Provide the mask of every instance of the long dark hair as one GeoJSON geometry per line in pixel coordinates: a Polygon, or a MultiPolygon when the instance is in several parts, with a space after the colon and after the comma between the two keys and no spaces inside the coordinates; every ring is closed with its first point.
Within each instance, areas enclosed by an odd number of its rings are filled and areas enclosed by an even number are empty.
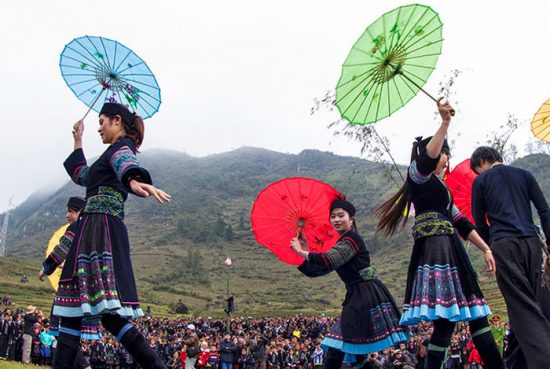
{"type": "MultiPolygon", "coordinates": [[[[395,194],[379,206],[375,211],[376,216],[380,218],[376,228],[376,233],[383,232],[384,236],[388,237],[393,235],[399,229],[403,229],[407,223],[411,208],[412,198],[409,190],[408,177],[409,179],[408,173],[406,180],[396,194],[395,194]]],[[[432,137],[422,140],[422,137],[416,137],[416,141],[413,144],[410,161],[411,163],[418,158],[421,148],[426,145],[432,137]]]]}

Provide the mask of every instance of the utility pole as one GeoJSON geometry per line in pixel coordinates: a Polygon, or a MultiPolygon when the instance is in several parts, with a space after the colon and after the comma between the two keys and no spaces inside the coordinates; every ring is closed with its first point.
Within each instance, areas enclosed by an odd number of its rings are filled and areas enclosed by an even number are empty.
{"type": "Polygon", "coordinates": [[[9,219],[12,208],[13,200],[13,196],[11,196],[9,201],[8,208],[5,214],[3,221],[2,227],[0,230],[0,257],[4,257],[6,245],[6,241],[8,226],[9,219]]]}

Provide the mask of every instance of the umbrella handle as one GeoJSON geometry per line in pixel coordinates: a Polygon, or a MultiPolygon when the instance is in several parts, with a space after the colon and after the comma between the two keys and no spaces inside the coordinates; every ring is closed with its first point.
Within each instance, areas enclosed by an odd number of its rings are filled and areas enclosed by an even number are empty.
{"type": "MultiPolygon", "coordinates": [[[[404,71],[399,71],[398,73],[418,88],[426,95],[435,102],[438,103],[438,100],[435,98],[425,90],[418,84],[406,75],[402,72],[404,71]]],[[[451,116],[453,116],[455,115],[455,111],[453,108],[450,112],[451,116]]]]}
{"type": "Polygon", "coordinates": [[[82,119],[83,120],[85,119],[92,109],[92,108],[96,103],[101,95],[105,90],[105,88],[102,88],[102,89],[90,106],[86,113],[85,114],[82,119]]]}

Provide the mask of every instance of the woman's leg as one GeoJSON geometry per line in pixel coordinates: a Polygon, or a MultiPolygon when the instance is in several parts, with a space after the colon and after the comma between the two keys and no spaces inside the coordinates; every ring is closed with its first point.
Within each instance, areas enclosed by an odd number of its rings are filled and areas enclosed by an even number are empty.
{"type": "Polygon", "coordinates": [[[339,369],[341,368],[345,353],[341,351],[333,348],[329,348],[326,354],[325,362],[324,365],[324,369],[339,369]]]}
{"type": "Polygon", "coordinates": [[[446,355],[447,349],[450,343],[452,334],[455,326],[455,323],[445,319],[438,319],[433,322],[434,328],[433,333],[430,339],[428,347],[428,353],[426,358],[425,369],[440,369],[446,355]]]}
{"type": "Polygon", "coordinates": [[[60,323],[58,339],[57,350],[53,363],[53,369],[70,369],[74,368],[75,359],[80,349],[80,341],[81,317],[67,318],[69,317],[60,317],[60,323]]]}
{"type": "Polygon", "coordinates": [[[505,368],[504,363],[497,346],[486,318],[485,317],[469,322],[470,330],[475,346],[483,360],[485,369],[501,369],[505,368]]]}
{"type": "Polygon", "coordinates": [[[162,362],[156,352],[152,350],[145,338],[127,319],[115,314],[111,315],[102,315],[101,322],[106,330],[115,336],[131,355],[138,364],[144,369],[166,369],[166,366],[162,362]]]}

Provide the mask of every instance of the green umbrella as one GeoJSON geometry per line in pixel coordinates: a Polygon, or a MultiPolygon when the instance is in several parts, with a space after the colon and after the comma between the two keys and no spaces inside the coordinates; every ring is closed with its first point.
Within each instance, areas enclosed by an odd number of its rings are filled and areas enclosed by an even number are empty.
{"type": "Polygon", "coordinates": [[[374,123],[390,115],[405,104],[421,90],[435,101],[433,97],[426,93],[422,88],[435,67],[442,45],[442,24],[437,13],[427,6],[415,4],[400,7],[384,14],[366,29],[352,48],[343,65],[340,79],[336,88],[336,104],[342,117],[352,124],[369,124],[374,123]]]}

